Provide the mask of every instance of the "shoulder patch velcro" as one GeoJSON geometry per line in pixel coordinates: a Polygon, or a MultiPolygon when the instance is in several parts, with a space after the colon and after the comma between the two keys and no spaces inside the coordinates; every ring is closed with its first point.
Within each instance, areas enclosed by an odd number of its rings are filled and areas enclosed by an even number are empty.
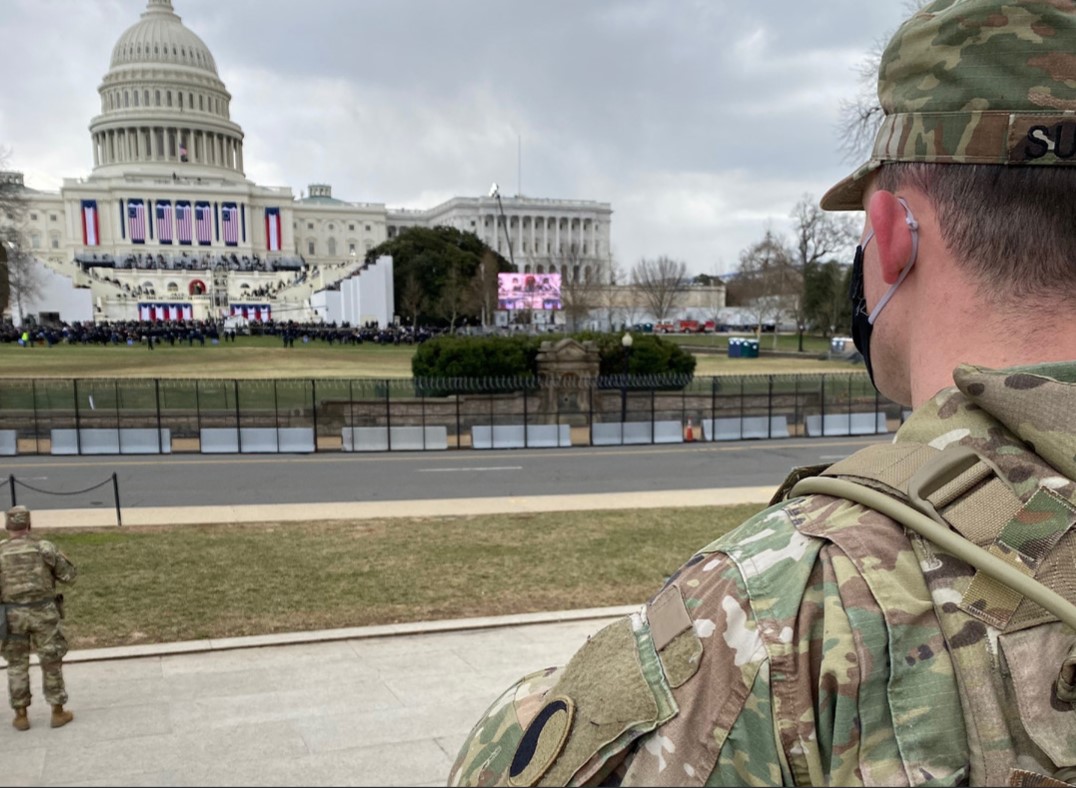
{"type": "Polygon", "coordinates": [[[553,763],[564,747],[574,717],[575,705],[569,697],[556,696],[545,704],[532,721],[524,733],[515,752],[510,768],[508,782],[511,787],[531,786],[537,783],[553,763]]]}

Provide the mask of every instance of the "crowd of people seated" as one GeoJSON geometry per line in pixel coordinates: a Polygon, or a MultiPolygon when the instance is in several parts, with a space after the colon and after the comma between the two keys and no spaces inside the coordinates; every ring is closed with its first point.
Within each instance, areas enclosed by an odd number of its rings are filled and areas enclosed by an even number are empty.
{"type": "Polygon", "coordinates": [[[335,343],[358,345],[366,343],[401,345],[420,344],[430,338],[441,333],[441,331],[424,327],[414,328],[410,326],[391,325],[381,328],[376,322],[353,327],[348,323],[315,324],[268,320],[263,322],[251,321],[248,330],[254,336],[279,336],[286,347],[293,347],[296,340],[305,343],[320,341],[331,345],[335,343]]]}
{"type": "Polygon", "coordinates": [[[109,283],[117,287],[121,291],[117,294],[121,297],[140,298],[156,298],[157,296],[155,289],[152,285],[136,285],[133,289],[129,283],[123,282],[113,277],[101,276],[95,271],[91,271],[90,274],[92,278],[109,283]]]}
{"type": "MultiPolygon", "coordinates": [[[[18,343],[51,347],[58,344],[91,345],[122,345],[145,344],[152,348],[163,343],[206,346],[206,342],[234,342],[239,330],[223,320],[132,321],[65,322],[55,325],[15,325],[10,321],[0,322],[0,344],[18,343]]],[[[243,332],[251,335],[280,337],[285,347],[294,347],[296,341],[305,344],[312,342],[358,345],[369,342],[383,345],[418,344],[442,332],[433,329],[394,325],[382,327],[373,322],[360,326],[270,320],[264,321],[249,320],[243,332]]]]}
{"type": "Polygon", "coordinates": [[[240,256],[234,253],[190,253],[185,250],[178,253],[133,253],[118,258],[108,253],[76,254],[75,261],[85,270],[102,267],[107,268],[139,270],[213,270],[220,265],[232,271],[249,272],[299,271],[308,269],[305,259],[301,256],[282,256],[265,259],[256,254],[240,256]]]}
{"type": "MultiPolygon", "coordinates": [[[[273,298],[285,289],[299,285],[308,280],[308,271],[304,269],[295,274],[291,279],[285,281],[280,280],[253,288],[246,288],[239,290],[238,299],[249,299],[264,300],[273,298]]],[[[122,298],[151,298],[155,299],[160,297],[155,288],[152,284],[136,284],[133,288],[129,282],[123,282],[115,277],[100,274],[97,269],[90,269],[89,274],[93,279],[114,285],[120,291],[116,294],[122,298]]],[[[169,298],[177,294],[168,293],[169,298]]]]}

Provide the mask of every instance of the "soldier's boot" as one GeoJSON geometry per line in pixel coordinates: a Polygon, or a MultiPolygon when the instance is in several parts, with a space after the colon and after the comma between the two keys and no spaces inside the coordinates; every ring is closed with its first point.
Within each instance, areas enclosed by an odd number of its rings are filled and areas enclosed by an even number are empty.
{"type": "Polygon", "coordinates": [[[27,713],[27,709],[24,707],[15,709],[15,717],[12,724],[18,731],[25,731],[30,729],[30,722],[27,713]]]}
{"type": "Polygon", "coordinates": [[[52,707],[52,712],[50,724],[52,728],[58,728],[63,726],[75,719],[73,713],[69,711],[65,711],[62,704],[54,704],[52,707]]]}

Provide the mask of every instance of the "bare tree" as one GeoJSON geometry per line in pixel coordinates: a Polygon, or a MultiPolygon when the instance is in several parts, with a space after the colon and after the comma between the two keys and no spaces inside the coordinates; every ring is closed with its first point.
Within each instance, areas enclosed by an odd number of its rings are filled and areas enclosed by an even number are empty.
{"type": "Polygon", "coordinates": [[[36,263],[29,252],[25,240],[26,195],[21,173],[8,170],[9,150],[0,147],[0,244],[3,248],[0,257],[0,312],[6,311],[14,300],[20,320],[25,320],[24,305],[41,297],[42,285],[36,263]]]}
{"type": "MultiPolygon", "coordinates": [[[[605,279],[607,283],[601,288],[602,298],[602,306],[605,312],[605,323],[609,330],[613,330],[614,320],[617,313],[618,301],[618,295],[622,289],[623,271],[615,258],[610,257],[605,279]]],[[[627,302],[620,304],[622,318],[629,325],[634,324],[634,311],[630,312],[627,302]]]]}
{"type": "Polygon", "coordinates": [[[792,251],[794,256],[793,261],[801,288],[791,308],[796,320],[798,336],[798,351],[803,352],[803,339],[806,320],[806,285],[810,272],[822,261],[844,252],[856,241],[856,229],[852,220],[847,216],[823,211],[813,196],[805,193],[792,212],[791,217],[794,221],[795,242],[792,251]]]}
{"type": "Polygon", "coordinates": [[[32,255],[23,250],[9,246],[7,250],[7,261],[1,265],[6,268],[9,306],[13,301],[12,317],[18,316],[18,320],[25,323],[27,319],[26,309],[30,303],[40,300],[43,292],[43,285],[37,262],[32,255]]]}
{"type": "Polygon", "coordinates": [[[411,316],[413,329],[418,329],[418,317],[426,305],[426,298],[425,293],[414,271],[409,271],[405,278],[400,296],[400,304],[406,314],[411,316]]]}
{"type": "Polygon", "coordinates": [[[649,311],[658,322],[664,322],[683,302],[685,297],[684,282],[686,275],[686,264],[682,261],[676,261],[664,255],[654,259],[642,258],[633,268],[631,272],[632,285],[638,290],[649,311]]]}
{"type": "Polygon", "coordinates": [[[497,287],[499,270],[497,257],[488,247],[482,254],[479,263],[468,285],[464,306],[469,311],[480,316],[483,329],[489,324],[493,317],[494,308],[497,302],[497,287]]]}
{"type": "Polygon", "coordinates": [[[782,238],[771,230],[767,230],[763,238],[740,253],[740,263],[736,278],[737,295],[742,307],[748,311],[756,325],[756,336],[760,338],[763,325],[773,322],[774,327],[773,345],[776,349],[778,329],[782,315],[788,312],[802,292],[802,283],[794,264],[792,254],[785,245],[782,238]]]}
{"type": "Polygon", "coordinates": [[[449,321],[449,332],[454,334],[456,322],[461,313],[466,309],[471,296],[469,283],[465,278],[458,265],[453,262],[449,262],[437,305],[440,316],[449,321]]]}
{"type": "Polygon", "coordinates": [[[568,331],[573,332],[579,330],[579,324],[601,305],[602,284],[597,271],[586,265],[575,244],[572,244],[569,250],[553,263],[561,270],[561,303],[568,331]]]}
{"type": "MultiPolygon", "coordinates": [[[[854,98],[840,101],[838,125],[839,149],[846,160],[858,162],[869,156],[879,127],[884,117],[877,95],[877,81],[882,54],[890,35],[884,40],[876,41],[867,55],[857,68],[857,92],[854,98]]],[[[926,5],[929,0],[905,0],[903,7],[909,17],[926,5]]]]}

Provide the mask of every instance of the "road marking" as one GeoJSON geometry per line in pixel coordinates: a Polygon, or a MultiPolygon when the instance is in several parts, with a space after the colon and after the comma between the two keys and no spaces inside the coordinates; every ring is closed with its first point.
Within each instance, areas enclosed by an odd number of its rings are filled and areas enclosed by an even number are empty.
{"type": "Polygon", "coordinates": [[[524,466],[488,466],[484,467],[450,468],[436,468],[416,469],[416,472],[445,472],[492,471],[511,471],[522,470],[524,466]]]}

